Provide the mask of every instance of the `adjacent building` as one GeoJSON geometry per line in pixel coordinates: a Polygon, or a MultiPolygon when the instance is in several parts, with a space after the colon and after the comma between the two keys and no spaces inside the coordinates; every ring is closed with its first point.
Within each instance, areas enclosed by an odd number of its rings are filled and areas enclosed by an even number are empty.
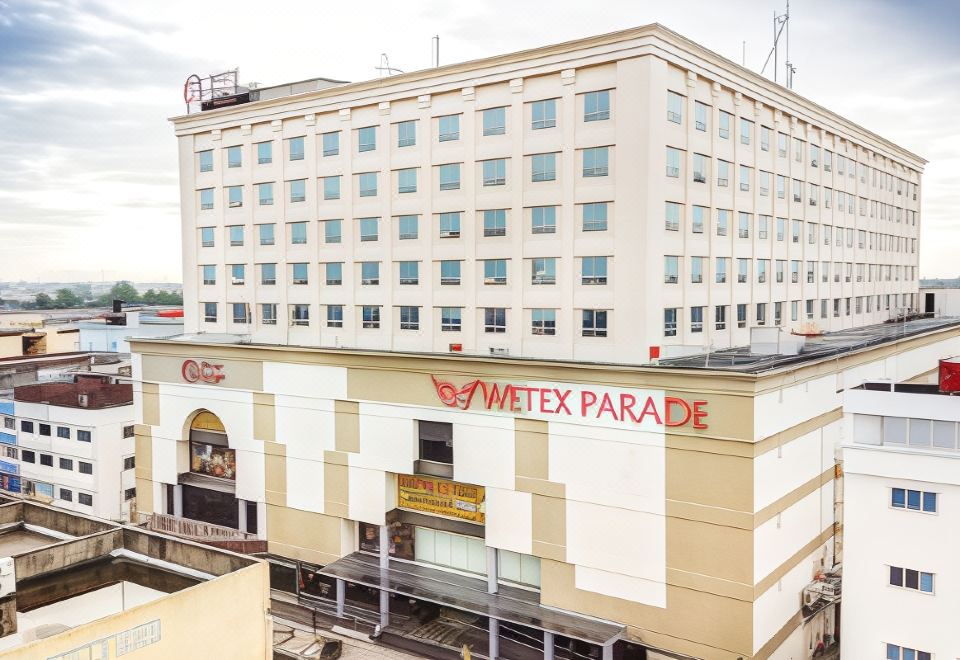
{"type": "Polygon", "coordinates": [[[173,118],[179,144],[186,332],[249,334],[257,343],[522,356],[641,363],[651,358],[747,344],[753,325],[816,332],[874,324],[916,310],[922,158],[657,24],[630,30],[360,83],[292,87],[289,94],[173,118]]]}
{"type": "Polygon", "coordinates": [[[108,352],[116,352],[126,354],[130,352],[128,340],[131,336],[144,337],[159,337],[179,335],[183,332],[182,309],[122,309],[119,305],[115,305],[114,311],[102,314],[99,318],[86,320],[78,322],[79,336],[79,346],[82,350],[108,352]]]}
{"type": "Polygon", "coordinates": [[[954,506],[960,499],[960,469],[957,430],[960,419],[960,379],[949,363],[943,369],[942,385],[895,380],[869,381],[844,393],[844,424],[850,429],[843,446],[845,528],[843,596],[844,600],[842,657],[853,660],[882,657],[898,660],[958,657],[960,644],[951,616],[960,606],[960,572],[956,567],[960,514],[954,506]]]}
{"type": "Polygon", "coordinates": [[[927,314],[942,316],[960,316],[960,279],[951,279],[920,280],[920,297],[922,304],[922,311],[927,314]]]}

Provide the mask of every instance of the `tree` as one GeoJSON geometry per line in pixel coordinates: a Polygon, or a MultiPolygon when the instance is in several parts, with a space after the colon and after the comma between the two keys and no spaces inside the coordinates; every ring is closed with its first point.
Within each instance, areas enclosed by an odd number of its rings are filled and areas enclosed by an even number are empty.
{"type": "Polygon", "coordinates": [[[139,293],[130,281],[119,281],[112,287],[108,293],[101,296],[96,301],[99,306],[110,306],[113,300],[121,300],[127,303],[136,303],[141,301],[139,293]]]}
{"type": "Polygon", "coordinates": [[[36,309],[53,309],[55,305],[53,301],[49,295],[45,293],[38,293],[35,298],[34,305],[36,309]]]}
{"type": "Polygon", "coordinates": [[[68,288],[63,288],[58,290],[54,299],[54,306],[58,308],[69,308],[80,307],[83,303],[83,299],[68,288]]]}

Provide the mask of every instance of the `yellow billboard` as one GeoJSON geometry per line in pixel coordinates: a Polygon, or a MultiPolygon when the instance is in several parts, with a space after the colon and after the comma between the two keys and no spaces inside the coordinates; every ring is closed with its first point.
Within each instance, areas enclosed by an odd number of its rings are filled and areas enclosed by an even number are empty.
{"type": "Polygon", "coordinates": [[[398,507],[421,512],[446,516],[483,524],[485,520],[485,487],[434,478],[409,475],[398,475],[398,507]]]}

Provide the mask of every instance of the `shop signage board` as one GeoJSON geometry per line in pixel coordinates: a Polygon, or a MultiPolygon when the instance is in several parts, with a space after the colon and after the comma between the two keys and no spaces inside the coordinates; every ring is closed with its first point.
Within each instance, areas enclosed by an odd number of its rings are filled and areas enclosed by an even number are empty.
{"type": "Polygon", "coordinates": [[[483,524],[485,520],[485,487],[428,477],[408,475],[398,475],[398,504],[400,508],[450,517],[483,524]]]}

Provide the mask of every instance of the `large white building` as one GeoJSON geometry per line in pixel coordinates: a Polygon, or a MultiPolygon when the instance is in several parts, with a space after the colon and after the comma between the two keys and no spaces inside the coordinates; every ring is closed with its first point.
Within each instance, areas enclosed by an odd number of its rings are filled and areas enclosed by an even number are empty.
{"type": "Polygon", "coordinates": [[[960,386],[960,378],[954,375],[953,393],[941,393],[936,384],[904,383],[888,381],[869,382],[844,394],[844,422],[850,430],[843,446],[844,492],[844,556],[842,638],[842,657],[846,660],[881,658],[892,660],[925,660],[960,657],[960,640],[953,616],[960,608],[960,574],[956,560],[960,545],[960,489],[960,455],[957,432],[960,421],[960,400],[954,394],[960,386]]]}
{"type": "Polygon", "coordinates": [[[360,83],[342,84],[174,118],[179,143],[186,331],[248,334],[261,343],[520,355],[640,363],[652,357],[748,343],[752,325],[831,330],[877,323],[917,307],[917,269],[922,158],[657,24],[541,48],[360,83]]]}

